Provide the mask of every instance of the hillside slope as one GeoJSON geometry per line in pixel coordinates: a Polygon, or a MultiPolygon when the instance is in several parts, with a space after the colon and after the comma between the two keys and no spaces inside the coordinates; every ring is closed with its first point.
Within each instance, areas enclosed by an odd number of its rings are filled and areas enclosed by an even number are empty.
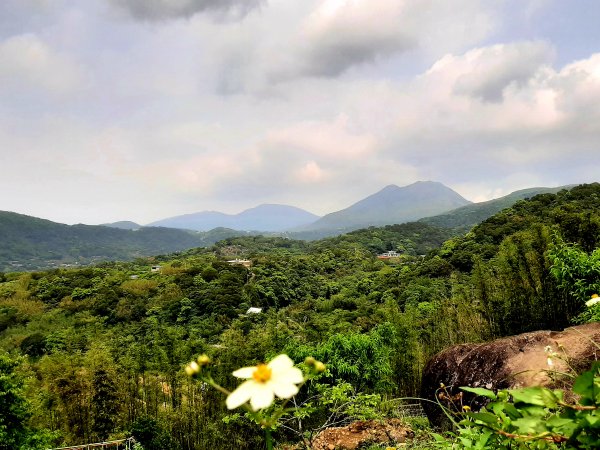
{"type": "Polygon", "coordinates": [[[439,227],[450,228],[462,228],[466,230],[483,221],[506,208],[510,207],[520,200],[528,199],[540,194],[544,194],[548,193],[553,194],[565,189],[570,189],[573,185],[550,188],[544,187],[537,187],[515,191],[505,196],[495,199],[483,202],[469,204],[443,214],[438,215],[421,219],[418,221],[439,227]]]}
{"type": "Polygon", "coordinates": [[[108,260],[128,260],[138,257],[175,252],[195,247],[206,246],[226,237],[244,234],[231,230],[219,229],[204,233],[194,233],[175,229],[152,227],[145,227],[138,230],[127,230],[105,226],[75,225],[71,226],[11,212],[0,211],[0,235],[3,239],[0,243],[0,271],[13,270],[27,270],[52,267],[62,264],[86,264],[97,261],[108,260]]]}

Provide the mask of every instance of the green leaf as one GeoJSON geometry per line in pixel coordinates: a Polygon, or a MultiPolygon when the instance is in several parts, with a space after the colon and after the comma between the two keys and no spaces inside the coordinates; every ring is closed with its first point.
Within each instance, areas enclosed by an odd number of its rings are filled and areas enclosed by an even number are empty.
{"type": "Polygon", "coordinates": [[[596,428],[600,426],[600,416],[592,415],[588,414],[585,416],[585,420],[589,423],[591,427],[596,428]]]}
{"type": "Polygon", "coordinates": [[[511,403],[506,403],[504,407],[504,412],[512,419],[514,419],[522,417],[522,413],[511,403]]]}
{"type": "Polygon", "coordinates": [[[485,430],[482,434],[480,438],[477,442],[475,448],[478,449],[482,450],[488,448],[487,444],[494,431],[490,430],[485,430]]]}
{"type": "Polygon", "coordinates": [[[581,374],[575,381],[573,387],[573,391],[581,396],[580,403],[584,405],[592,405],[596,403],[595,395],[595,376],[599,369],[600,365],[596,361],[591,369],[581,374]]]}
{"type": "Polygon", "coordinates": [[[496,400],[496,394],[492,391],[484,388],[462,387],[460,388],[462,390],[473,393],[477,395],[483,396],[492,400],[496,400]]]}
{"type": "Polygon", "coordinates": [[[540,406],[546,406],[543,392],[544,388],[538,387],[528,387],[530,388],[525,388],[513,390],[509,390],[509,392],[512,396],[515,403],[523,403],[540,406]]]}
{"type": "Polygon", "coordinates": [[[436,442],[440,443],[444,443],[447,442],[445,438],[439,434],[437,433],[432,433],[434,432],[430,433],[436,441],[436,442]]]}
{"type": "Polygon", "coordinates": [[[544,422],[540,421],[538,417],[525,417],[512,421],[512,425],[516,427],[518,431],[518,434],[528,434],[541,432],[546,430],[544,422]]]}
{"type": "Polygon", "coordinates": [[[478,412],[476,413],[467,413],[468,416],[473,418],[474,419],[485,423],[488,424],[497,426],[498,422],[498,417],[495,415],[491,413],[487,412],[478,412]]]}
{"type": "Polygon", "coordinates": [[[572,419],[568,418],[564,418],[556,416],[553,416],[546,421],[547,426],[550,428],[560,428],[573,423],[575,422],[572,419]]]}

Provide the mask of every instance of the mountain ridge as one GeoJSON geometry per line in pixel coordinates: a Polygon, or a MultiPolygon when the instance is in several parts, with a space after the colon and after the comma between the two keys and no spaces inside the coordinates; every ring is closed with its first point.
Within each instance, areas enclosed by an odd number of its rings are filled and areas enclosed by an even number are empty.
{"type": "Polygon", "coordinates": [[[163,226],[200,231],[206,231],[218,227],[225,227],[239,230],[272,232],[277,231],[283,231],[307,224],[316,220],[320,217],[296,206],[276,204],[261,204],[257,206],[246,209],[236,214],[228,214],[216,211],[204,211],[176,216],[152,222],[145,226],[163,226]]]}
{"type": "Polygon", "coordinates": [[[419,222],[424,222],[436,226],[447,228],[461,228],[465,231],[504,209],[512,206],[518,201],[528,199],[540,194],[544,194],[548,193],[553,194],[565,189],[570,189],[577,185],[565,185],[556,187],[533,187],[514,191],[504,196],[482,202],[472,203],[441,214],[420,219],[419,222]]]}

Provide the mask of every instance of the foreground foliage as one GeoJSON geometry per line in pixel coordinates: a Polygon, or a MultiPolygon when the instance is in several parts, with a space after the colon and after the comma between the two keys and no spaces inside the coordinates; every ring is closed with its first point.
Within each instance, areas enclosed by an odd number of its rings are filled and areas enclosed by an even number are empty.
{"type": "Polygon", "coordinates": [[[600,363],[596,362],[592,368],[579,376],[573,384],[573,392],[579,396],[577,404],[565,401],[565,391],[539,387],[534,387],[500,391],[496,393],[483,388],[462,388],[465,390],[488,398],[492,401],[480,412],[464,412],[464,419],[457,423],[457,431],[454,435],[454,439],[449,440],[436,434],[436,448],[465,449],[483,449],[487,448],[502,449],[594,449],[600,448],[600,363]]]}

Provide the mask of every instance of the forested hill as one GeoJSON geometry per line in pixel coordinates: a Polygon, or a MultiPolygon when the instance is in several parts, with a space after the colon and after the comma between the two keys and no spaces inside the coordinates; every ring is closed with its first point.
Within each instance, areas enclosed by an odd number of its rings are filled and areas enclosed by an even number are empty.
{"type": "Polygon", "coordinates": [[[518,201],[533,197],[540,194],[549,193],[556,193],[564,189],[569,189],[575,186],[572,185],[553,188],[546,188],[542,187],[519,190],[499,198],[483,202],[466,205],[445,213],[434,216],[421,219],[418,221],[439,227],[452,228],[465,232],[475,225],[480,223],[495,214],[513,205],[518,201]]]}
{"type": "Polygon", "coordinates": [[[187,377],[184,366],[201,352],[210,355],[212,376],[229,390],[237,386],[231,371],[286,353],[298,364],[310,355],[327,364],[327,372],[304,386],[294,402],[311,402],[303,412],[301,426],[293,417],[273,434],[277,444],[298,443],[302,435],[322,427],[338,400],[351,407],[336,412],[340,421],[360,418],[365,405],[383,415],[390,413],[388,398],[418,397],[423,367],[430,356],[453,343],[476,342],[538,329],[561,329],[576,321],[586,320],[585,301],[600,290],[600,275],[596,266],[600,256],[600,184],[595,183],[518,202],[473,228],[468,234],[445,240],[444,233],[452,232],[421,223],[365,229],[344,236],[313,242],[259,236],[226,239],[209,248],[158,257],[153,261],[111,262],[80,269],[57,269],[44,272],[0,273],[0,359],[5,367],[16,367],[10,381],[23,387],[12,391],[23,399],[15,423],[20,423],[18,438],[27,450],[67,446],[133,434],[147,448],[181,450],[257,449],[262,443],[261,429],[225,408],[223,395],[187,377]],[[383,261],[374,254],[389,249],[404,252],[399,258],[383,261]],[[247,266],[231,262],[232,256],[249,259],[247,266]],[[263,308],[261,313],[249,314],[249,307],[263,308]],[[151,271],[151,264],[160,264],[160,271],[151,271]]]}
{"type": "Polygon", "coordinates": [[[496,255],[501,244],[510,236],[518,236],[522,233],[543,229],[562,237],[566,242],[575,243],[588,252],[594,249],[600,241],[600,183],[578,185],[570,190],[562,190],[555,194],[539,194],[527,200],[518,201],[510,208],[505,209],[480,223],[464,236],[456,238],[446,243],[440,253],[457,268],[463,270],[471,270],[475,261],[473,255],[488,260],[496,255]]]}
{"type": "Polygon", "coordinates": [[[202,233],[174,229],[154,227],[142,228],[135,230],[127,230],[103,226],[75,225],[71,226],[15,213],[0,211],[0,271],[19,270],[27,270],[60,266],[62,264],[87,264],[104,260],[130,260],[134,258],[174,252],[194,247],[207,246],[228,236],[246,234],[235,230],[219,229],[202,233]]]}

